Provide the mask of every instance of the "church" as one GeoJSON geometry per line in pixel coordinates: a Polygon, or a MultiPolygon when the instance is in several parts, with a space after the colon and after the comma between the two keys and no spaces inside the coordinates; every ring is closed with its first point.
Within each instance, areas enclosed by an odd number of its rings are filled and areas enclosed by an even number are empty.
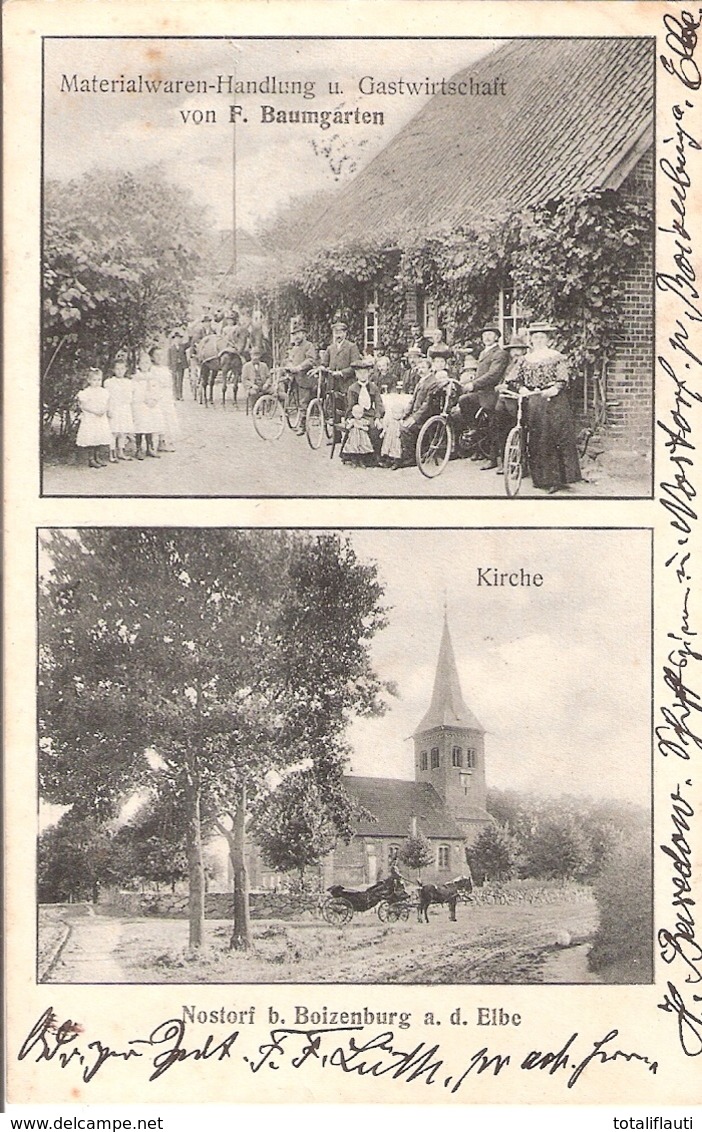
{"type": "MultiPolygon", "coordinates": [[[[444,882],[465,872],[466,850],[493,821],[486,809],[485,731],[463,698],[448,622],[445,614],[431,700],[428,709],[413,733],[414,755],[414,779],[344,776],[344,788],[376,820],[360,819],[355,836],[347,846],[342,841],[321,865],[321,888],[337,883],[350,887],[364,887],[387,875],[390,866],[408,837],[420,835],[427,839],[433,852],[433,862],[421,869],[424,882],[444,882]]],[[[273,878],[257,860],[259,875],[252,877],[252,886],[270,887],[273,878]]],[[[399,862],[400,872],[409,877],[412,871],[399,862]]]]}

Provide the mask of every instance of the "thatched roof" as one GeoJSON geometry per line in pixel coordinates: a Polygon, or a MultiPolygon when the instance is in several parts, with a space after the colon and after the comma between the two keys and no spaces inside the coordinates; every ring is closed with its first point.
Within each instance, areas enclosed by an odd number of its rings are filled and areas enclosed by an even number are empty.
{"type": "MultiPolygon", "coordinates": [[[[339,195],[317,222],[314,244],[352,240],[391,239],[413,231],[422,232],[457,226],[476,215],[496,215],[587,190],[618,187],[651,143],[653,124],[654,41],[649,38],[535,39],[510,41],[454,76],[455,81],[490,82],[504,80],[504,95],[435,95],[425,106],[339,195]]],[[[373,106],[382,108],[383,97],[373,97],[373,106]]]]}

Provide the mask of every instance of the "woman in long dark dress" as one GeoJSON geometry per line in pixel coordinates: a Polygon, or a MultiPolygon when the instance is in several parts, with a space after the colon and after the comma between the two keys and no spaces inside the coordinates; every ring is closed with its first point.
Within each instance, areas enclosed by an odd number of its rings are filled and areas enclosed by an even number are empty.
{"type": "Polygon", "coordinates": [[[528,354],[520,358],[511,376],[513,382],[536,392],[529,398],[529,465],[534,486],[552,494],[582,479],[578,455],[574,422],[567,390],[570,378],[568,363],[564,355],[549,346],[550,336],[555,328],[547,323],[534,323],[529,329],[532,348],[528,354]]]}

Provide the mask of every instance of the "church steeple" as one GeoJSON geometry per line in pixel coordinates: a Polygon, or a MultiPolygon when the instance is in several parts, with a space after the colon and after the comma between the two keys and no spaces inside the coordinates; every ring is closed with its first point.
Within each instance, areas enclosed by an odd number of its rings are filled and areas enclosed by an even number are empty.
{"type": "Polygon", "coordinates": [[[444,607],[444,621],[430,706],[413,734],[415,753],[415,781],[433,786],[470,843],[491,820],[486,810],[485,730],[464,701],[449,628],[446,607],[444,607]]]}
{"type": "Polygon", "coordinates": [[[429,708],[416,729],[416,735],[434,728],[451,727],[466,728],[482,732],[485,731],[475,716],[467,707],[463,699],[448,622],[446,607],[445,606],[443,628],[431,702],[429,708]]]}

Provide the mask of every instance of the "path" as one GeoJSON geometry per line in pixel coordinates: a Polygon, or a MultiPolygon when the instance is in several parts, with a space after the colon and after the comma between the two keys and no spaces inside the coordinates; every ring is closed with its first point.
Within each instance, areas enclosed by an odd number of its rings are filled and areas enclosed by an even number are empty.
{"type": "Polygon", "coordinates": [[[114,954],[119,944],[123,926],[120,920],[93,915],[70,920],[70,935],[46,981],[53,983],[120,983],[128,981],[125,971],[116,959],[114,954]]]}
{"type": "MultiPolygon", "coordinates": [[[[263,442],[255,433],[251,418],[242,410],[203,407],[190,399],[177,404],[181,433],[175,453],[162,454],[162,458],[120,463],[96,470],[74,464],[48,465],[44,471],[42,488],[45,495],[88,495],[154,497],[256,497],[295,496],[427,498],[436,497],[493,497],[506,500],[502,478],[469,460],[452,461],[440,476],[429,481],[414,467],[396,471],[343,465],[337,456],[330,462],[328,446],[313,452],[305,440],[286,428],[278,441],[263,442]]],[[[645,480],[616,479],[595,470],[587,472],[593,482],[576,485],[551,499],[642,496],[649,490],[645,480]]],[[[546,498],[526,480],[522,487],[521,496],[546,498]]]]}

